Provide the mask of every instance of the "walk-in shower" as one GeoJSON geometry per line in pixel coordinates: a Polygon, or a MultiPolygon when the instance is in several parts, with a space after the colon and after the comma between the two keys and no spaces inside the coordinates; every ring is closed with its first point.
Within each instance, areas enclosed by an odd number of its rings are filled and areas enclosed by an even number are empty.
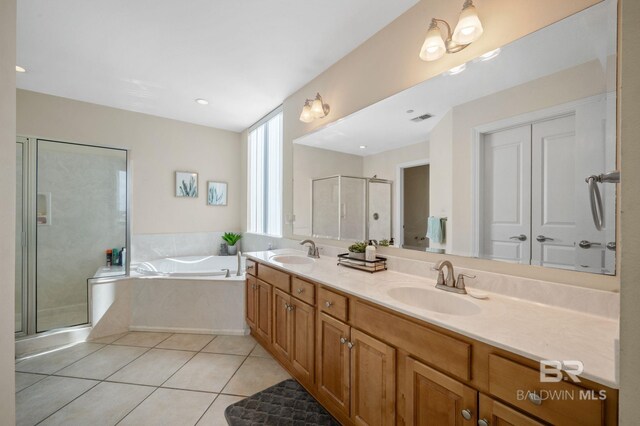
{"type": "MultiPolygon", "coordinates": [[[[16,303],[15,332],[18,337],[89,324],[88,278],[92,278],[98,268],[106,265],[106,251],[128,247],[128,154],[126,150],[31,138],[18,137],[16,148],[17,175],[16,248],[16,303]]],[[[123,266],[118,269],[125,273],[127,267],[123,266]]]]}

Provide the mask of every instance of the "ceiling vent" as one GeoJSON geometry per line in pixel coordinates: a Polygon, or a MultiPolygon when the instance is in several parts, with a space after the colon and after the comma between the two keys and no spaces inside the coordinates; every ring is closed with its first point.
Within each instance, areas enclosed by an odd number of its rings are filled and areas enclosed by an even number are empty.
{"type": "Polygon", "coordinates": [[[427,113],[411,119],[411,121],[416,122],[421,122],[428,119],[432,117],[432,115],[428,113],[427,113]]]}

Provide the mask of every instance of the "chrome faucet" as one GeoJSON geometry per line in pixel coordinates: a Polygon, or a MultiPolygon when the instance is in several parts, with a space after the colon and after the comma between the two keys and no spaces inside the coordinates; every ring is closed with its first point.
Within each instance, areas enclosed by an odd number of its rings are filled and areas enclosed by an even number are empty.
{"type": "Polygon", "coordinates": [[[436,288],[447,291],[462,294],[467,294],[465,287],[464,277],[475,278],[476,276],[464,274],[458,274],[457,281],[454,277],[454,269],[452,263],[447,260],[442,260],[437,263],[433,269],[434,270],[439,272],[437,280],[436,288]],[[443,270],[446,266],[447,270],[446,279],[443,270]]]}
{"type": "Polygon", "coordinates": [[[319,253],[319,249],[316,247],[315,242],[309,239],[307,239],[302,241],[301,240],[300,245],[302,245],[309,244],[307,257],[315,258],[317,259],[320,258],[319,253]]]}
{"type": "Polygon", "coordinates": [[[236,276],[241,276],[242,274],[242,254],[240,250],[238,250],[237,255],[237,265],[236,276]]]}

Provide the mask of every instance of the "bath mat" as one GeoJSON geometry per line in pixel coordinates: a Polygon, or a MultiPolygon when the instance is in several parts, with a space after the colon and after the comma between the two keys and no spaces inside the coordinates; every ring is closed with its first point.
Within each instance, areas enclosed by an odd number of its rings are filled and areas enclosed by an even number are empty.
{"type": "Polygon", "coordinates": [[[294,379],[288,379],[234,404],[227,407],[225,411],[225,418],[230,426],[276,425],[281,426],[289,425],[296,426],[308,425],[337,426],[341,425],[294,379]]]}

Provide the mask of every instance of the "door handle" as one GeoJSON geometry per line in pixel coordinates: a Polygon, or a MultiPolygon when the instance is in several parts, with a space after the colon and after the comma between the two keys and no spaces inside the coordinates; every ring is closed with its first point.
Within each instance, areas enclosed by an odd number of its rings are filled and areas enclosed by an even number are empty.
{"type": "Polygon", "coordinates": [[[583,249],[588,249],[592,247],[593,246],[600,246],[603,244],[599,243],[596,243],[585,240],[583,240],[578,243],[579,247],[583,249]]]}
{"type": "Polygon", "coordinates": [[[527,240],[527,236],[525,234],[521,234],[519,235],[510,237],[510,239],[513,239],[521,241],[525,241],[527,240]]]}
{"type": "Polygon", "coordinates": [[[554,241],[554,239],[549,237],[547,237],[543,235],[538,235],[536,238],[537,241],[539,242],[554,241]]]}

